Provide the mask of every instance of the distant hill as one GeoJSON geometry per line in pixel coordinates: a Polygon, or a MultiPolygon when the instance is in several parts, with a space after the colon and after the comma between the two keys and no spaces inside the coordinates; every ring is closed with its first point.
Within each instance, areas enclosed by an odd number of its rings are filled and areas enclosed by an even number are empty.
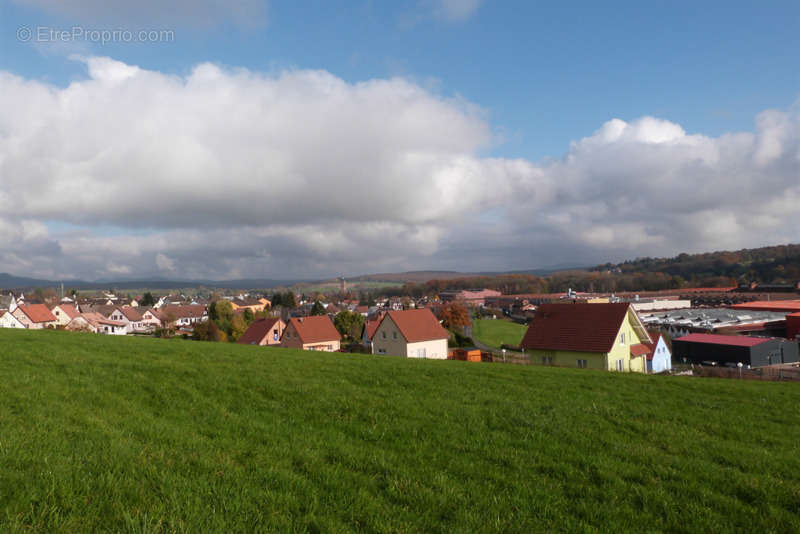
{"type": "Polygon", "coordinates": [[[594,267],[592,271],[615,271],[625,274],[635,274],[658,273],[687,280],[704,279],[715,277],[727,277],[737,282],[790,283],[800,280],[800,244],[789,244],[731,251],[723,251],[695,254],[683,253],[671,258],[640,258],[616,264],[610,263],[594,267]]]}
{"type": "Polygon", "coordinates": [[[513,275],[527,275],[546,276],[557,272],[569,270],[586,270],[588,267],[578,267],[566,265],[547,268],[523,270],[501,271],[471,272],[443,271],[411,271],[395,273],[378,273],[345,278],[349,282],[369,281],[384,282],[415,283],[425,283],[434,280],[445,280],[513,275]]]}

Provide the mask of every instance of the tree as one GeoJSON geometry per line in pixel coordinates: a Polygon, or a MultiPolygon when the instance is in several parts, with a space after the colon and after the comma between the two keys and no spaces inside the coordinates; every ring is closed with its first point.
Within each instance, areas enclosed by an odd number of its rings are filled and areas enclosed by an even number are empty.
{"type": "Polygon", "coordinates": [[[314,303],[310,312],[310,315],[314,316],[318,316],[325,315],[325,309],[321,302],[317,299],[314,303]]]}
{"type": "Polygon", "coordinates": [[[156,302],[154,297],[151,292],[146,292],[143,296],[141,301],[139,304],[142,306],[148,307],[152,307],[156,302]]]}
{"type": "Polygon", "coordinates": [[[294,293],[290,289],[283,295],[282,300],[282,306],[289,308],[293,308],[297,306],[297,301],[294,293]]]}
{"type": "Polygon", "coordinates": [[[355,340],[359,339],[364,326],[364,317],[358,313],[345,310],[338,313],[334,319],[334,325],[342,336],[355,340]]]}
{"type": "Polygon", "coordinates": [[[249,326],[255,320],[255,316],[253,312],[250,308],[246,308],[243,313],[242,316],[245,323],[249,326]]]}
{"type": "Polygon", "coordinates": [[[228,341],[234,342],[238,340],[244,333],[247,329],[247,325],[243,319],[242,315],[237,314],[232,317],[230,324],[230,330],[228,333],[228,341]]]}
{"type": "Polygon", "coordinates": [[[200,322],[195,324],[193,332],[193,339],[203,341],[211,341],[218,342],[223,340],[224,332],[221,332],[214,321],[208,320],[210,321],[200,322]]]}
{"type": "Polygon", "coordinates": [[[468,310],[461,304],[456,302],[452,302],[446,304],[442,307],[438,317],[441,322],[442,320],[442,326],[448,329],[459,329],[469,325],[470,322],[468,310]]]}
{"type": "Polygon", "coordinates": [[[221,322],[225,322],[230,323],[234,314],[231,302],[227,300],[219,300],[211,303],[209,307],[209,317],[216,322],[219,327],[221,322]]]}

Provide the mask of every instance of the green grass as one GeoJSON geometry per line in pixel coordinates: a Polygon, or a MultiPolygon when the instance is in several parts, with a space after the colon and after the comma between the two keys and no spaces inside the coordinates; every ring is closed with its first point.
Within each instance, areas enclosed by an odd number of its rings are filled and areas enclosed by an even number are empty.
{"type": "Polygon", "coordinates": [[[517,346],[521,341],[527,329],[527,326],[501,319],[477,319],[473,321],[473,337],[478,341],[493,348],[500,348],[501,344],[505,344],[517,346]]]}
{"type": "Polygon", "coordinates": [[[465,532],[606,531],[783,532],[800,530],[800,417],[798,384],[618,374],[544,367],[443,361],[422,361],[364,355],[328,354],[186,341],[103,337],[86,334],[0,330],[0,532],[240,532],[244,531],[365,532],[465,532]]]}

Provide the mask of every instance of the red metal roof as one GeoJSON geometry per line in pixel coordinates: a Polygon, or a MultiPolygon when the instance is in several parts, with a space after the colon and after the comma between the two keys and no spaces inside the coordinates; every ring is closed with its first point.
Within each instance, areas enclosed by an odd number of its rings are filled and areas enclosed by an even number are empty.
{"type": "Polygon", "coordinates": [[[692,333],[672,341],[680,341],[734,346],[751,347],[768,341],[772,338],[761,338],[742,336],[735,336],[712,334],[692,333]]]}
{"type": "Polygon", "coordinates": [[[449,338],[449,332],[443,328],[431,311],[427,308],[419,309],[399,311],[390,311],[387,314],[397,326],[406,341],[410,343],[440,339],[445,339],[449,338]]]}
{"type": "Polygon", "coordinates": [[[730,306],[733,309],[739,309],[759,311],[793,312],[800,312],[800,300],[781,300],[777,301],[755,301],[737,304],[730,306]]]}
{"type": "Polygon", "coordinates": [[[240,344],[258,344],[262,342],[266,336],[270,335],[274,325],[280,321],[280,318],[263,318],[254,321],[241,337],[236,342],[240,344]]]}
{"type": "Polygon", "coordinates": [[[593,304],[579,303],[577,304],[544,304],[539,306],[521,344],[522,349],[532,349],[606,353],[612,349],[618,333],[628,312],[631,303],[599,303],[593,304]]]}

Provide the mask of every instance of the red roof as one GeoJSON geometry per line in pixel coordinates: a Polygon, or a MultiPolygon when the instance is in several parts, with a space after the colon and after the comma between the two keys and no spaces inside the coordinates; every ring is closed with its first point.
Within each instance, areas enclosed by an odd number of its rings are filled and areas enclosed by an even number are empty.
{"type": "Polygon", "coordinates": [[[281,318],[263,318],[254,321],[241,337],[236,342],[240,344],[260,344],[271,332],[274,326],[281,318]]]}
{"type": "Polygon", "coordinates": [[[202,318],[206,313],[206,307],[201,305],[167,305],[162,307],[158,310],[161,320],[171,314],[176,320],[184,318],[202,318]]]}
{"type": "Polygon", "coordinates": [[[576,304],[543,304],[539,306],[521,344],[522,349],[560,350],[567,351],[608,353],[612,349],[630,307],[630,303],[580,303],[576,304]]]}
{"type": "Polygon", "coordinates": [[[657,346],[659,341],[662,337],[661,333],[648,332],[648,335],[651,337],[652,341],[651,343],[643,343],[648,347],[649,351],[647,354],[647,359],[652,361],[657,346]]]}
{"type": "Polygon", "coordinates": [[[449,332],[443,328],[431,311],[427,308],[419,309],[399,311],[391,311],[387,312],[386,316],[390,317],[400,331],[406,341],[410,343],[449,338],[449,332]]]}
{"type": "Polygon", "coordinates": [[[29,304],[18,307],[33,323],[52,322],[57,321],[57,319],[44,304],[29,304]]]}
{"type": "Polygon", "coordinates": [[[117,310],[119,310],[121,314],[125,316],[129,321],[134,322],[142,321],[143,317],[139,311],[132,307],[127,306],[125,307],[118,307],[117,310]]]}
{"type": "Polygon", "coordinates": [[[800,312],[800,300],[783,300],[779,301],[755,301],[731,305],[731,308],[735,309],[739,309],[759,311],[793,312],[800,312]]]}
{"type": "Polygon", "coordinates": [[[288,321],[294,328],[303,344],[321,342],[335,340],[341,340],[341,336],[331,320],[326,314],[321,316],[313,316],[297,318],[292,318],[288,321]]]}
{"type": "Polygon", "coordinates": [[[80,313],[75,307],[74,305],[68,304],[59,304],[53,308],[58,307],[66,315],[71,319],[77,317],[80,313]]]}
{"type": "Polygon", "coordinates": [[[639,356],[646,355],[652,352],[653,349],[647,344],[636,344],[630,346],[630,352],[631,356],[639,356]]]}
{"type": "Polygon", "coordinates": [[[377,329],[380,324],[384,314],[381,314],[377,319],[370,321],[365,321],[364,327],[366,331],[368,339],[372,340],[377,329]]]}
{"type": "Polygon", "coordinates": [[[770,340],[772,338],[761,338],[742,336],[733,336],[713,334],[692,333],[674,340],[675,341],[701,343],[736,346],[747,347],[755,346],[770,340]]]}

